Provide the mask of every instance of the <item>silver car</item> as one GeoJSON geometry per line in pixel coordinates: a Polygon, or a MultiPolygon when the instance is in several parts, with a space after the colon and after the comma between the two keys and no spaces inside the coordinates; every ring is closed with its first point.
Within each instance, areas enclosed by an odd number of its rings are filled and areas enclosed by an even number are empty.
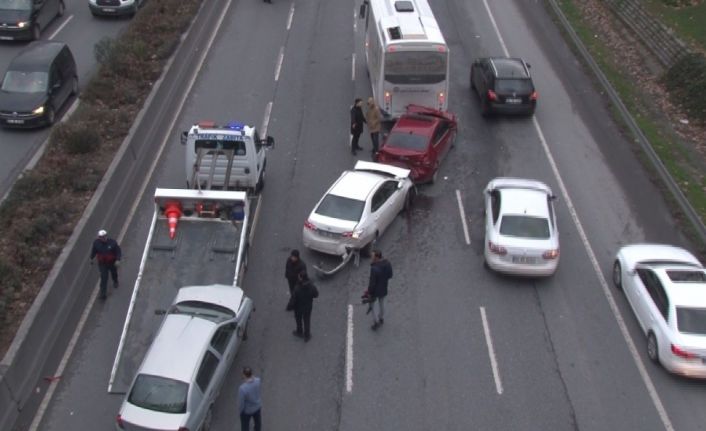
{"type": "Polygon", "coordinates": [[[303,242],[306,247],[326,254],[344,256],[349,250],[364,249],[382,234],[402,210],[409,207],[416,189],[409,177],[410,170],[378,163],[358,161],[353,170],[345,171],[328,190],[314,208],[303,227],[303,242]]]}
{"type": "Polygon", "coordinates": [[[241,342],[246,336],[247,324],[253,305],[240,288],[226,285],[209,285],[184,287],[180,289],[144,359],[122,404],[116,420],[116,429],[131,431],[177,430],[208,431],[211,425],[212,407],[241,342]]]}
{"type": "Polygon", "coordinates": [[[538,181],[518,178],[500,177],[490,181],[485,190],[485,241],[484,250],[485,262],[491,269],[508,274],[530,276],[549,276],[555,272],[559,262],[559,235],[553,203],[555,198],[550,188],[545,184],[538,181]]]}
{"type": "Polygon", "coordinates": [[[690,377],[706,378],[706,271],[698,260],[689,252],[679,247],[656,244],[635,244],[623,247],[618,252],[614,262],[612,276],[615,287],[622,289],[647,339],[646,348],[648,356],[651,360],[661,363],[670,372],[690,377]]]}

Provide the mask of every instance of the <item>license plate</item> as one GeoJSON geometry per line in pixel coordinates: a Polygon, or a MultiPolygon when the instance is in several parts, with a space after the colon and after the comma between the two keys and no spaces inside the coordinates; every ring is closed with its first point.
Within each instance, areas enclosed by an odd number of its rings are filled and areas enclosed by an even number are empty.
{"type": "Polygon", "coordinates": [[[321,236],[331,238],[336,238],[340,237],[340,234],[319,229],[318,232],[321,236]]]}
{"type": "Polygon", "coordinates": [[[514,256],[512,257],[512,261],[513,263],[524,264],[535,264],[536,262],[536,258],[532,257],[522,256],[514,256]]]}
{"type": "Polygon", "coordinates": [[[25,121],[21,119],[8,119],[7,122],[9,124],[24,124],[25,121]]]}
{"type": "Polygon", "coordinates": [[[522,99],[518,98],[507,98],[505,99],[506,103],[511,104],[517,104],[521,103],[522,99]]]}
{"type": "Polygon", "coordinates": [[[9,36],[0,36],[0,40],[13,40],[13,37],[9,36]]]}
{"type": "Polygon", "coordinates": [[[113,13],[117,10],[114,8],[103,8],[102,11],[106,13],[113,13]]]}

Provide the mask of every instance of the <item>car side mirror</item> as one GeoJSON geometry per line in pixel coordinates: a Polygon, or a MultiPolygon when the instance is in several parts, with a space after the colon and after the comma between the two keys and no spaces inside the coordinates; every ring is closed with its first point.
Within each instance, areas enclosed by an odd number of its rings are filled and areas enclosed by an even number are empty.
{"type": "Polygon", "coordinates": [[[532,67],[530,63],[525,63],[528,68],[528,69],[532,67]]]}
{"type": "Polygon", "coordinates": [[[549,200],[555,201],[553,200],[557,200],[557,196],[553,194],[549,197],[551,199],[549,200]]]}
{"type": "Polygon", "coordinates": [[[186,145],[188,136],[188,132],[186,131],[181,132],[180,141],[182,145],[186,145]]]}
{"type": "Polygon", "coordinates": [[[261,146],[273,149],[275,145],[275,141],[273,137],[272,136],[268,136],[264,139],[262,139],[257,143],[261,146]]]}

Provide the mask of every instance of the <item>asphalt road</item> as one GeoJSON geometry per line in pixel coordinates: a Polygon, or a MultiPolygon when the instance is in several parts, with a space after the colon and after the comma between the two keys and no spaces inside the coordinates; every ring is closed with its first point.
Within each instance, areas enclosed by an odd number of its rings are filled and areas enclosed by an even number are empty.
{"type": "MultiPolygon", "coordinates": [[[[249,1],[234,1],[174,129],[165,131],[172,142],[160,161],[123,242],[122,287],[103,304],[96,303],[39,429],[50,431],[110,429],[123,397],[106,393],[108,376],[152,211],[150,195],[155,186],[181,187],[185,180],[183,150],[178,141],[179,132],[198,119],[239,120],[260,125],[269,102],[273,104],[267,132],[278,140],[269,156],[267,183],[244,284],[257,309],[249,327],[250,336],[236,359],[214,413],[214,430],[237,429],[236,398],[240,367],[248,364],[263,378],[264,420],[266,430],[355,430],[582,429],[697,430],[706,427],[706,385],[672,376],[646,359],[643,337],[623,295],[605,283],[617,247],[636,241],[659,241],[688,246],[663,200],[638,161],[633,148],[610,119],[608,110],[540,2],[491,2],[489,15],[483,0],[430,1],[452,52],[450,108],[460,119],[459,137],[435,185],[422,187],[413,211],[396,221],[378,244],[395,268],[384,328],[374,333],[359,299],[368,277],[367,259],[318,284],[321,296],[314,305],[312,340],[306,344],[291,336],[294,320],[284,309],[288,295],[282,268],[291,247],[301,248],[301,223],[335,177],[355,163],[348,151],[348,109],[354,97],[367,97],[370,91],[362,61],[362,26],[353,19],[359,2],[336,0],[296,2],[289,29],[291,2],[277,1],[272,5],[249,1]],[[531,177],[547,182],[556,192],[562,251],[558,273],[546,280],[528,280],[497,276],[483,268],[482,189],[490,178],[502,175],[531,177]],[[511,55],[520,55],[530,62],[540,98],[535,119],[483,119],[468,84],[468,67],[475,56],[503,54],[503,43],[511,55]],[[459,195],[470,231],[470,245],[465,240],[459,208],[459,195]],[[351,374],[346,371],[346,346],[351,339],[351,374]]],[[[322,258],[306,251],[302,257],[310,264],[322,258]]]]}
{"type": "MultiPolygon", "coordinates": [[[[93,50],[93,45],[104,37],[115,37],[130,21],[126,19],[97,19],[90,14],[87,0],[65,0],[66,10],[64,16],[56,19],[43,31],[41,39],[67,42],[73,53],[77,64],[79,79],[79,86],[83,88],[95,69],[96,62],[93,50]]],[[[27,164],[48,137],[51,129],[45,128],[28,130],[6,129],[0,128],[0,193],[3,197],[27,164]]],[[[3,41],[0,45],[0,73],[4,74],[10,62],[28,43],[21,41],[3,41]]],[[[65,113],[71,102],[61,111],[65,113]]]]}

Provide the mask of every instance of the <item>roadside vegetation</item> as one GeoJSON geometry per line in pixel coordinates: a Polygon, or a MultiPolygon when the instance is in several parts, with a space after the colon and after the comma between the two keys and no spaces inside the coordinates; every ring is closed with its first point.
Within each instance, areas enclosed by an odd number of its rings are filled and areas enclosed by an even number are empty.
{"type": "Polygon", "coordinates": [[[0,358],[4,355],[19,325],[31,305],[111,162],[168,59],[178,45],[181,36],[188,27],[203,0],[150,0],[145,5],[118,39],[103,39],[95,44],[94,53],[99,64],[98,70],[80,95],[81,103],[69,120],[54,126],[47,149],[34,169],[23,174],[0,207],[0,332],[0,358]]]}

